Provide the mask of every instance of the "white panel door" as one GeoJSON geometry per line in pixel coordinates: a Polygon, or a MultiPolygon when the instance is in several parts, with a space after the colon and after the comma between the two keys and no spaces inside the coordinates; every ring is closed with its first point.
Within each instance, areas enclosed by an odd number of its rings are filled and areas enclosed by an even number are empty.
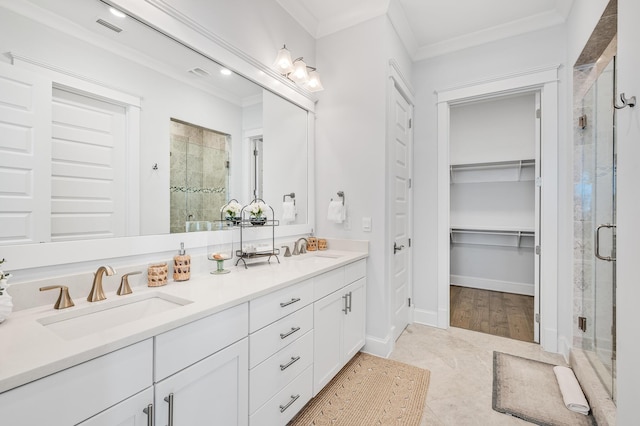
{"type": "Polygon", "coordinates": [[[366,278],[362,278],[348,286],[343,290],[347,296],[347,314],[343,316],[344,325],[343,328],[343,336],[342,347],[343,363],[348,362],[364,346],[365,342],[366,312],[366,278]]]}
{"type": "Polygon", "coordinates": [[[246,338],[206,358],[156,384],[155,393],[155,425],[172,424],[176,426],[211,425],[247,425],[249,417],[248,408],[248,340],[246,338]]]}
{"type": "Polygon", "coordinates": [[[391,143],[391,153],[394,157],[392,196],[392,209],[393,243],[393,303],[394,325],[394,340],[398,338],[409,323],[410,317],[409,301],[410,293],[410,279],[409,268],[410,262],[409,249],[409,233],[410,225],[409,206],[411,142],[411,131],[410,127],[411,111],[411,106],[394,85],[393,91],[392,122],[394,131],[391,143]]]}
{"type": "Polygon", "coordinates": [[[49,220],[41,220],[49,216],[50,185],[48,184],[50,172],[50,159],[51,81],[31,73],[0,62],[0,244],[28,243],[49,241],[49,220]]]}
{"type": "Polygon", "coordinates": [[[59,89],[54,89],[52,109],[51,196],[51,241],[76,240],[86,238],[126,236],[126,188],[125,183],[126,169],[126,111],[124,107],[59,89]]]}

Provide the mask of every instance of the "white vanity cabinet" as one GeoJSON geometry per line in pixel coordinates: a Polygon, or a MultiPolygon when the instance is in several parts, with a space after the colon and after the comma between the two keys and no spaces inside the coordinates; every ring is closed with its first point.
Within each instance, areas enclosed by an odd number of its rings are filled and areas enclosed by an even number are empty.
{"type": "Polygon", "coordinates": [[[154,396],[153,387],[150,387],[145,390],[79,424],[79,426],[153,426],[153,400],[154,396]]]}
{"type": "Polygon", "coordinates": [[[244,425],[248,424],[248,344],[247,340],[248,322],[248,307],[245,303],[159,335],[155,337],[155,425],[187,426],[205,424],[244,425]]]}
{"type": "Polygon", "coordinates": [[[316,300],[314,304],[314,376],[313,394],[316,395],[364,345],[365,341],[366,267],[366,260],[360,260],[337,270],[316,277],[314,284],[314,292],[316,300]]]}
{"type": "Polygon", "coordinates": [[[313,350],[313,280],[307,280],[251,301],[250,302],[250,362],[249,381],[250,385],[249,408],[251,425],[284,425],[308,402],[312,394],[313,350]]]}
{"type": "MultiPolygon", "coordinates": [[[[141,411],[153,401],[149,392],[152,384],[153,351],[152,338],[77,365],[59,372],[0,394],[0,423],[4,425],[19,426],[45,425],[50,426],[67,426],[80,423],[107,409],[111,412],[106,425],[121,424],[109,421],[114,418],[128,420],[136,417],[145,423],[130,423],[135,425],[146,424],[146,416],[141,411]],[[140,399],[141,406],[132,409],[129,398],[147,389],[140,399]]],[[[105,425],[104,421],[89,419],[86,425],[105,425]]]]}

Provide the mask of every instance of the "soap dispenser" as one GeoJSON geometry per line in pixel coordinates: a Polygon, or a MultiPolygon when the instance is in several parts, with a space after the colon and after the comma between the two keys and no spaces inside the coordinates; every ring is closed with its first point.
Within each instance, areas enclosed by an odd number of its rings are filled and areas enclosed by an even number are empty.
{"type": "Polygon", "coordinates": [[[190,267],[191,259],[190,255],[185,254],[184,243],[181,243],[180,250],[178,255],[174,256],[174,260],[173,277],[174,281],[184,281],[189,280],[190,276],[190,267]]]}

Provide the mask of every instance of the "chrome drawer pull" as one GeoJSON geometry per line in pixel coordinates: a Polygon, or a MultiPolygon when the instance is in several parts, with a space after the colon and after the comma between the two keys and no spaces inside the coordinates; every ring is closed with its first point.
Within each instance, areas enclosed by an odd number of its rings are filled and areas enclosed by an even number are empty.
{"type": "Polygon", "coordinates": [[[300,327],[292,327],[291,330],[285,333],[280,333],[281,340],[286,338],[292,334],[300,330],[300,327]]]}
{"type": "Polygon", "coordinates": [[[300,298],[292,298],[291,300],[286,302],[282,302],[280,303],[280,307],[285,307],[297,302],[301,300],[300,298]]]}
{"type": "Polygon", "coordinates": [[[346,294],[343,296],[342,297],[344,301],[344,307],[342,310],[345,314],[346,316],[348,313],[348,294],[346,294]]]}
{"type": "Polygon", "coordinates": [[[300,360],[300,356],[296,356],[298,357],[291,357],[291,360],[285,364],[281,364],[280,367],[281,371],[283,371],[292,365],[299,360],[300,360]]]}
{"type": "Polygon", "coordinates": [[[153,408],[153,404],[149,404],[143,411],[147,416],[147,426],[153,426],[154,424],[153,408]]]}
{"type": "Polygon", "coordinates": [[[296,395],[291,395],[291,399],[287,404],[279,406],[280,410],[281,414],[282,413],[292,405],[300,396],[300,394],[296,395]]]}
{"type": "Polygon", "coordinates": [[[171,393],[166,397],[164,398],[164,402],[165,401],[169,404],[168,407],[168,426],[173,426],[174,422],[173,423],[174,403],[174,395],[175,394],[171,393]]]}

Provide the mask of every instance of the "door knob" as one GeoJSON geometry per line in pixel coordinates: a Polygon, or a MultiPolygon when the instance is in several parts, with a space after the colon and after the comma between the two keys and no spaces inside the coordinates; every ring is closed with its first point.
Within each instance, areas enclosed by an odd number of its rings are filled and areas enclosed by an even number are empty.
{"type": "Polygon", "coordinates": [[[397,243],[394,242],[394,248],[393,246],[394,252],[395,255],[397,252],[398,251],[400,251],[406,246],[402,245],[398,246],[397,243]]]}

